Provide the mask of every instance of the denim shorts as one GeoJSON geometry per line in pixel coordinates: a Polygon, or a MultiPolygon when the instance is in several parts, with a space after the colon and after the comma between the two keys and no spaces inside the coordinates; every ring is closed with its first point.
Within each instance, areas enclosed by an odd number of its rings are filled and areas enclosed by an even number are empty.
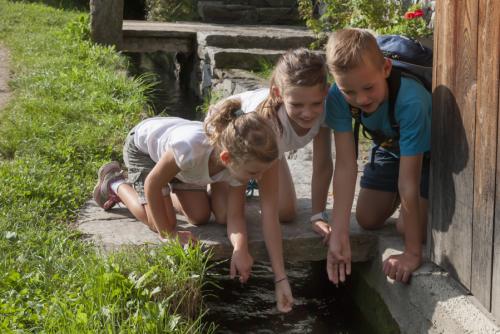
{"type": "MultiPolygon", "coordinates": [[[[382,148],[378,148],[375,152],[375,155],[373,161],[373,167],[370,161],[364,166],[364,170],[360,182],[361,187],[363,188],[381,191],[397,193],[398,191],[398,182],[400,158],[395,154],[382,148]]],[[[429,184],[429,171],[430,159],[424,154],[420,187],[420,196],[428,200],[429,184]]]]}
{"type": "MultiPolygon", "coordinates": [[[[125,165],[127,168],[127,182],[133,186],[139,197],[140,204],[146,204],[147,202],[144,191],[145,179],[154,167],[156,163],[152,160],[148,154],[144,153],[137,148],[134,142],[134,129],[132,129],[127,136],[123,150],[123,157],[125,165]]],[[[202,186],[184,183],[175,178],[161,189],[164,196],[169,196],[171,190],[174,194],[178,190],[202,191],[206,191],[206,186],[202,186]]]]}

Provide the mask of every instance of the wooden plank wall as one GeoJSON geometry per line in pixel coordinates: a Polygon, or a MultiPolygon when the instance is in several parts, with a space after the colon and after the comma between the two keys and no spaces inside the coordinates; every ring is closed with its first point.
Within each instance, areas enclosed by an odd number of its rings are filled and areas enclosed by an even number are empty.
{"type": "Polygon", "coordinates": [[[500,320],[500,152],[497,153],[500,143],[499,101],[500,87],[500,0],[442,0],[437,2],[434,50],[434,89],[431,178],[430,216],[431,220],[431,256],[434,261],[445,268],[461,282],[496,318],[500,320]]]}
{"type": "Polygon", "coordinates": [[[472,196],[473,188],[475,125],[477,35],[477,5],[455,0],[442,0],[436,2],[436,30],[434,34],[434,77],[431,162],[431,188],[429,201],[432,226],[431,243],[433,260],[454,275],[466,287],[470,289],[472,246],[472,227],[473,205],[472,196]],[[459,1],[463,5],[456,5],[459,1]]]}
{"type": "Polygon", "coordinates": [[[484,58],[482,66],[484,75],[484,89],[480,88],[483,95],[478,98],[485,103],[482,107],[488,113],[492,115],[490,117],[492,124],[488,127],[491,132],[489,140],[492,146],[496,146],[496,161],[490,161],[495,156],[493,151],[489,163],[493,166],[496,162],[496,168],[491,169],[490,181],[496,186],[492,203],[488,203],[494,213],[493,228],[492,232],[493,238],[492,260],[493,264],[492,275],[491,311],[497,319],[500,319],[500,135],[500,36],[500,5],[498,0],[482,0],[480,4],[480,26],[483,30],[484,49],[483,47],[484,58]]]}

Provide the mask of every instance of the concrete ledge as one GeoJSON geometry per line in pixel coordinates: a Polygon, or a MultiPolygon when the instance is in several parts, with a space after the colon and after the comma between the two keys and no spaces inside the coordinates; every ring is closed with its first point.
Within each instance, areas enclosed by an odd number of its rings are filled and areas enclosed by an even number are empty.
{"type": "MultiPolygon", "coordinates": [[[[92,200],[81,211],[77,224],[77,228],[105,250],[116,250],[123,246],[148,244],[155,245],[160,243],[155,233],[131,216],[126,208],[116,208],[106,212],[97,206],[92,200]]],[[[321,238],[312,231],[309,222],[311,212],[310,191],[311,161],[288,160],[293,175],[298,199],[298,217],[293,222],[282,225],[284,255],[287,262],[296,262],[325,259],[326,254],[326,247],[321,243],[321,238]]],[[[215,259],[226,259],[231,257],[232,247],[227,237],[226,226],[212,223],[201,226],[195,226],[187,223],[182,216],[178,216],[178,229],[191,230],[206,247],[212,249],[215,259]]],[[[267,261],[268,257],[261,231],[259,199],[250,199],[247,204],[246,211],[250,251],[255,260],[262,261],[267,261]]],[[[373,233],[362,231],[353,220],[351,226],[351,245],[353,262],[367,261],[372,258],[376,250],[377,237],[373,233]]],[[[327,207],[331,208],[331,198],[327,207]]]]}
{"type": "MultiPolygon", "coordinates": [[[[382,271],[382,262],[391,255],[402,252],[404,245],[402,239],[394,229],[394,225],[390,224],[387,228],[377,233],[378,239],[378,249],[376,257],[369,263],[357,265],[356,274],[361,275],[369,286],[377,291],[384,301],[388,309],[399,326],[402,333],[500,333],[500,327],[486,310],[460,285],[442,269],[429,261],[425,262],[413,275],[410,284],[397,283],[385,276],[382,271]]],[[[367,315],[366,319],[370,320],[370,315],[367,315]]]]}

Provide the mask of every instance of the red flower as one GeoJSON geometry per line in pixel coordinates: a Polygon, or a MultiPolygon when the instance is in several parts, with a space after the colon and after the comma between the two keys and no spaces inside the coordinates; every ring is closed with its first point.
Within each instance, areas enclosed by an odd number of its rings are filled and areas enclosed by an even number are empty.
{"type": "Polygon", "coordinates": [[[424,11],[422,9],[418,9],[413,12],[415,18],[418,17],[423,17],[424,15],[424,11]]]}
{"type": "Polygon", "coordinates": [[[414,19],[415,17],[415,13],[413,12],[408,12],[404,14],[404,18],[407,19],[414,19]]]}

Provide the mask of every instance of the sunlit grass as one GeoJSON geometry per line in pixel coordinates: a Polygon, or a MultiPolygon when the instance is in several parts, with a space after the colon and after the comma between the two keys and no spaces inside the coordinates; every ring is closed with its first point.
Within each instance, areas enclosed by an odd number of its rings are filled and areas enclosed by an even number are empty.
{"type": "Polygon", "coordinates": [[[142,80],[125,76],[126,60],[112,48],[93,45],[86,39],[88,19],[87,14],[48,7],[44,5],[0,0],[0,43],[9,48],[11,56],[13,98],[0,116],[0,332],[89,333],[180,333],[207,332],[200,320],[202,288],[207,259],[198,247],[185,249],[175,243],[156,248],[136,249],[104,258],[71,227],[79,209],[89,199],[98,166],[107,161],[121,158],[123,135],[142,117],[150,114],[146,97],[149,86],[142,80]]]}

